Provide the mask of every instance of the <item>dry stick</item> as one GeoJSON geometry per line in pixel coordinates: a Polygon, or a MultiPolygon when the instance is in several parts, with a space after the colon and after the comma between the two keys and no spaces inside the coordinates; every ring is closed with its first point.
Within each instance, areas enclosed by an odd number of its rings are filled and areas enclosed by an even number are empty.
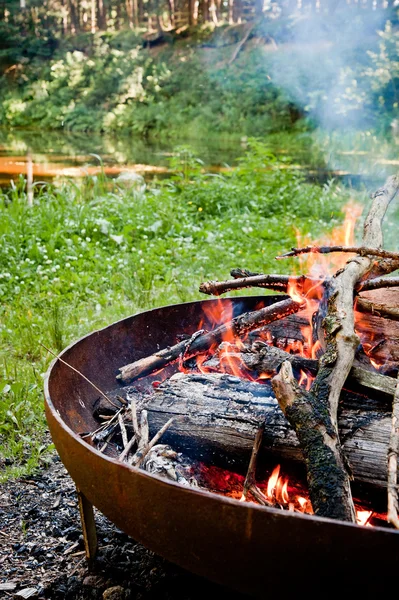
{"type": "Polygon", "coordinates": [[[140,431],[138,423],[136,402],[133,399],[131,402],[131,409],[132,421],[133,431],[137,438],[138,440],[140,437],[140,431]]]}
{"type": "Polygon", "coordinates": [[[255,438],[250,460],[246,477],[244,483],[241,501],[244,501],[247,497],[248,493],[251,493],[260,504],[264,505],[273,506],[266,497],[256,485],[256,470],[257,458],[261,443],[265,427],[263,423],[258,429],[255,438]]]}
{"type": "Polygon", "coordinates": [[[122,442],[125,449],[128,444],[128,438],[125,424],[123,420],[123,418],[121,414],[119,414],[118,417],[118,422],[121,430],[122,442]]]}
{"type": "Polygon", "coordinates": [[[391,278],[383,277],[377,277],[374,279],[368,279],[358,284],[355,288],[357,292],[375,290],[375,289],[395,287],[399,287],[399,277],[389,277],[391,278]]]}
{"type": "Polygon", "coordinates": [[[118,460],[122,462],[128,455],[133,446],[137,440],[137,439],[136,435],[133,435],[118,458],[118,460]]]}
{"type": "Polygon", "coordinates": [[[86,381],[106,400],[113,406],[116,408],[119,408],[109,397],[91,381],[84,375],[78,370],[61,358],[51,350],[44,345],[43,343],[39,342],[42,347],[53,356],[68,367],[79,375],[86,381]]]}
{"type": "Polygon", "coordinates": [[[395,307],[390,307],[384,304],[376,303],[364,298],[357,297],[355,305],[355,310],[359,312],[366,313],[370,313],[377,316],[395,321],[399,321],[399,308],[395,307]]]}
{"type": "Polygon", "coordinates": [[[393,399],[392,422],[389,446],[387,460],[388,458],[388,508],[387,521],[399,529],[398,506],[397,476],[399,445],[399,378],[398,380],[393,399]]]}
{"type": "Polygon", "coordinates": [[[292,257],[307,253],[311,253],[324,254],[336,252],[355,253],[359,256],[365,257],[366,256],[376,256],[382,258],[386,258],[397,261],[399,260],[399,253],[395,252],[391,252],[380,248],[376,248],[365,246],[358,247],[356,246],[342,246],[338,245],[336,246],[308,246],[301,248],[292,248],[292,250],[282,255],[277,256],[276,259],[280,260],[288,257],[292,257]]]}
{"type": "Polygon", "coordinates": [[[123,407],[118,409],[116,413],[107,421],[106,422],[101,424],[98,428],[91,432],[80,434],[80,437],[83,439],[87,437],[92,437],[96,434],[105,429],[114,421],[117,420],[118,416],[123,409],[123,407]]]}
{"type": "Polygon", "coordinates": [[[223,339],[228,334],[238,337],[252,330],[265,325],[299,311],[303,305],[291,299],[287,299],[282,301],[252,312],[245,313],[207,333],[195,334],[189,339],[172,346],[120,368],[120,374],[116,377],[124,383],[128,383],[134,380],[154,372],[174,362],[184,355],[185,360],[205,352],[211,348],[218,345],[223,339]]]}
{"type": "MultiPolygon", "coordinates": [[[[350,478],[348,474],[339,439],[337,420],[338,404],[342,388],[351,368],[359,341],[354,328],[353,291],[356,283],[366,275],[373,267],[372,258],[357,256],[348,261],[344,269],[340,270],[331,281],[331,291],[328,308],[328,312],[323,324],[327,340],[326,350],[320,361],[320,369],[310,391],[306,392],[296,384],[290,363],[283,363],[280,373],[273,380],[272,385],[280,405],[286,417],[295,429],[305,457],[310,497],[315,515],[355,522],[356,518],[350,486],[350,478]]],[[[363,240],[363,248],[371,249],[380,248],[383,240],[381,224],[389,204],[395,196],[399,187],[399,177],[390,177],[384,186],[373,195],[373,201],[364,225],[363,240]]]]}
{"type": "Polygon", "coordinates": [[[249,277],[236,278],[232,280],[222,281],[210,281],[202,283],[199,288],[199,292],[209,295],[220,295],[227,292],[248,287],[261,287],[282,292],[287,292],[289,284],[295,284],[295,286],[305,290],[309,287],[322,283],[323,279],[312,279],[305,276],[294,276],[270,274],[271,275],[260,275],[249,277]]]}
{"type": "MultiPolygon", "coordinates": [[[[326,282],[331,278],[319,279],[311,278],[303,275],[299,276],[293,276],[274,274],[259,274],[255,276],[249,276],[238,277],[232,280],[220,281],[210,281],[202,283],[199,288],[200,292],[205,294],[218,296],[228,292],[249,287],[258,287],[286,293],[290,284],[293,284],[304,293],[310,288],[326,282]]],[[[368,279],[359,283],[355,286],[355,292],[368,291],[383,288],[399,287],[399,277],[377,277],[374,279],[368,279]]]]}
{"type": "Polygon", "coordinates": [[[176,418],[173,417],[168,420],[152,439],[149,443],[137,451],[131,461],[131,465],[139,467],[148,453],[172,424],[176,418]]]}
{"type": "Polygon", "coordinates": [[[148,414],[146,410],[142,410],[141,412],[140,419],[140,438],[139,447],[138,449],[140,450],[147,445],[148,445],[149,441],[149,431],[148,414]]]}

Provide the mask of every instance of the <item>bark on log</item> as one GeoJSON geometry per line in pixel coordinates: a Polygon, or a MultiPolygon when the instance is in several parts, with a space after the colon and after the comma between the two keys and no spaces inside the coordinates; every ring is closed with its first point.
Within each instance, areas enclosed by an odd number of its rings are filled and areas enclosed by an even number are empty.
{"type": "MultiPolygon", "coordinates": [[[[314,376],[318,371],[318,360],[309,359],[299,355],[291,354],[279,348],[265,344],[261,346],[257,343],[256,351],[236,352],[227,350],[217,353],[202,364],[202,368],[214,372],[233,374],[237,371],[233,367],[242,365],[247,371],[254,372],[258,375],[270,373],[279,369],[284,361],[289,361],[295,369],[308,371],[314,376]]],[[[394,378],[368,370],[360,365],[354,364],[345,383],[345,389],[355,392],[359,390],[359,386],[368,390],[369,394],[382,393],[390,397],[395,393],[396,382],[394,378]]]]}
{"type": "MultiPolygon", "coordinates": [[[[370,272],[374,264],[367,252],[349,260],[344,268],[336,274],[330,283],[331,287],[329,298],[328,312],[323,324],[327,343],[325,352],[320,360],[320,369],[310,391],[306,392],[296,384],[290,363],[284,363],[280,372],[273,380],[273,387],[282,409],[297,433],[305,457],[310,497],[315,514],[338,519],[355,522],[355,513],[350,485],[350,478],[340,444],[337,419],[338,404],[342,388],[352,366],[359,339],[355,332],[354,324],[353,294],[356,284],[370,272]]],[[[367,250],[380,249],[383,241],[381,224],[388,206],[397,193],[399,186],[399,177],[390,177],[384,186],[373,195],[373,201],[364,225],[362,248],[367,250]]]]}
{"type": "MultiPolygon", "coordinates": [[[[171,418],[175,416],[175,420],[163,437],[163,443],[169,444],[176,450],[203,461],[221,464],[244,472],[249,460],[255,436],[260,425],[266,424],[261,445],[264,452],[278,460],[291,460],[303,462],[303,455],[296,434],[285,418],[269,385],[251,382],[228,375],[214,374],[186,375],[178,374],[163,383],[149,396],[143,396],[134,388],[128,389],[127,398],[136,401],[139,410],[147,410],[151,437],[171,418]]],[[[359,398],[348,395],[339,417],[339,427],[344,449],[350,464],[355,479],[383,488],[387,485],[387,463],[386,459],[391,429],[391,413],[380,408],[370,408],[366,400],[362,406],[358,405],[359,398]]]]}
{"type": "Polygon", "coordinates": [[[268,324],[276,320],[281,319],[300,310],[301,305],[290,298],[258,310],[243,314],[207,333],[197,332],[189,339],[125,366],[120,368],[120,373],[116,378],[124,383],[128,383],[158,370],[177,360],[182,357],[186,359],[208,351],[211,347],[217,347],[227,334],[238,337],[254,329],[268,324]]]}

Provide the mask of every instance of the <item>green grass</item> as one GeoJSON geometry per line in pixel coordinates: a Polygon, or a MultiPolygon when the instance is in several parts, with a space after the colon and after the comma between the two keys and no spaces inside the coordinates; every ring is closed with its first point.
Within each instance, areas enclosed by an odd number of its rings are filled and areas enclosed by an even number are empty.
{"type": "Polygon", "coordinates": [[[304,182],[303,175],[281,168],[275,157],[260,142],[252,142],[251,149],[236,169],[223,175],[207,175],[187,149],[181,149],[173,165],[177,174],[171,179],[145,185],[139,179],[130,189],[102,176],[89,178],[80,184],[69,182],[59,187],[36,187],[33,207],[28,207],[24,180],[19,180],[9,192],[0,192],[0,462],[4,466],[0,479],[31,472],[50,453],[44,441],[46,428],[43,410],[42,391],[43,375],[51,358],[40,344],[44,344],[56,352],[84,334],[135,312],[171,303],[200,299],[198,287],[203,280],[227,278],[231,268],[240,266],[263,272],[289,271],[293,266],[289,261],[276,264],[273,257],[295,243],[295,227],[316,237],[342,219],[340,208],[348,199],[348,193],[335,185],[320,186],[304,182]]]}

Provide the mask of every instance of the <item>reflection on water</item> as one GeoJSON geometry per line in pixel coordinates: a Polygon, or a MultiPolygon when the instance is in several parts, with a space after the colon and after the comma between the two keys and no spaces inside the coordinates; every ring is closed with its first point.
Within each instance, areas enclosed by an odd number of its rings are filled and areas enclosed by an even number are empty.
{"type": "Polygon", "coordinates": [[[20,174],[26,177],[31,163],[34,181],[68,177],[82,177],[98,173],[101,169],[100,161],[106,174],[112,177],[117,175],[122,171],[127,170],[150,176],[163,176],[168,173],[169,163],[174,154],[174,148],[183,145],[189,146],[197,157],[208,167],[212,167],[216,170],[226,165],[233,165],[243,151],[240,139],[234,142],[220,138],[213,140],[193,140],[177,142],[154,140],[150,141],[126,136],[115,137],[101,136],[89,133],[85,134],[75,134],[67,132],[9,131],[0,129],[0,185],[7,185],[20,174]]]}
{"type": "MultiPolygon", "coordinates": [[[[67,177],[78,178],[99,173],[102,167],[106,174],[112,177],[126,170],[144,175],[146,178],[167,176],[170,172],[170,161],[178,152],[178,146],[188,146],[195,157],[201,160],[207,170],[219,171],[229,166],[234,166],[245,152],[247,144],[244,140],[216,136],[206,140],[148,140],[126,136],[112,137],[89,133],[81,134],[59,131],[10,131],[0,129],[0,185],[7,186],[20,175],[38,181],[58,180],[67,177]]],[[[311,133],[284,133],[271,135],[262,139],[281,160],[286,160],[285,168],[305,170],[308,179],[324,182],[337,177],[347,186],[371,188],[399,169],[399,139],[394,140],[379,139],[366,132],[355,134],[336,133],[328,135],[316,131],[311,133]]]]}

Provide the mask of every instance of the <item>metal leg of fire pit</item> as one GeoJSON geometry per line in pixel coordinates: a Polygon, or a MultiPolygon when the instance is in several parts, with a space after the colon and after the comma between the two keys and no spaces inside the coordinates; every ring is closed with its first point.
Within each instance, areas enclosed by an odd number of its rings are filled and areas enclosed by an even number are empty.
{"type": "Polygon", "coordinates": [[[97,537],[96,526],[94,516],[93,505],[77,487],[77,491],[78,499],[81,521],[85,548],[85,552],[89,570],[93,568],[95,558],[97,551],[97,537]]]}

